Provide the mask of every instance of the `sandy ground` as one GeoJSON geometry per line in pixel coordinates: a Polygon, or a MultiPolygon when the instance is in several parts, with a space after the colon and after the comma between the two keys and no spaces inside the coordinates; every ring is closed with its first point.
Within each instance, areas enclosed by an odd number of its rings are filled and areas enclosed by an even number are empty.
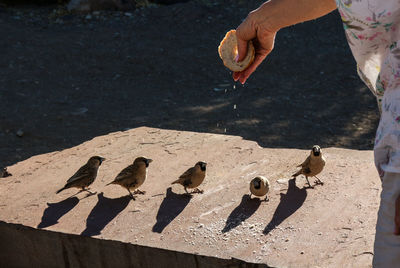
{"type": "Polygon", "coordinates": [[[98,137],[72,148],[33,157],[8,167],[13,176],[0,179],[0,220],[38,228],[169,249],[198,254],[228,258],[232,257],[279,267],[371,267],[372,248],[380,188],[380,182],[373,165],[373,152],[333,148],[323,148],[323,153],[327,159],[327,164],[320,177],[326,184],[307,190],[304,177],[300,177],[295,181],[290,178],[299,163],[309,154],[309,150],[261,148],[257,143],[234,136],[157,129],[143,127],[98,137]],[[144,155],[153,159],[148,172],[148,178],[141,189],[146,191],[146,195],[138,195],[135,202],[129,198],[126,190],[118,186],[105,186],[123,168],[139,155],[144,155]],[[56,195],[55,191],[64,185],[65,181],[92,155],[100,155],[107,158],[100,169],[98,177],[91,188],[97,194],[87,197],[84,192],[72,197],[76,192],[73,188],[56,195]],[[170,185],[179,175],[198,160],[205,160],[208,164],[207,177],[201,187],[205,192],[188,197],[179,185],[170,185]],[[249,197],[249,182],[255,175],[263,175],[269,178],[272,184],[268,203],[249,197]]]}

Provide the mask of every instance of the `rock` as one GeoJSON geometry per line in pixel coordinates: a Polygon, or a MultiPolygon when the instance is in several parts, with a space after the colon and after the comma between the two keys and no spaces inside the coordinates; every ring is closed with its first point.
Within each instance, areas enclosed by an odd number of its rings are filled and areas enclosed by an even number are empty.
{"type": "MultiPolygon", "coordinates": [[[[63,256],[75,262],[77,256],[93,266],[112,266],[112,260],[128,260],[125,266],[129,266],[129,253],[120,253],[114,248],[104,249],[100,244],[118,241],[119,245],[134,244],[138,240],[141,246],[162,248],[168,255],[170,250],[212,256],[218,254],[219,258],[242,258],[247,261],[258,260],[273,267],[314,267],[316,262],[322,267],[367,267],[371,260],[367,258],[359,258],[355,264],[352,254],[361,248],[373,246],[373,232],[367,232],[362,239],[353,239],[359,235],[347,230],[348,238],[340,238],[342,227],[359,230],[359,219],[363,221],[364,230],[374,230],[379,198],[375,189],[380,181],[375,170],[372,151],[331,148],[323,149],[329,157],[328,164],[319,177],[326,182],[323,186],[316,186],[314,190],[305,189],[306,181],[304,177],[289,180],[287,189],[271,190],[280,195],[266,203],[256,199],[248,199],[248,182],[242,178],[255,171],[267,174],[275,181],[291,171],[309,150],[274,148],[262,148],[255,142],[236,136],[158,129],[143,127],[97,137],[71,148],[34,156],[8,167],[13,177],[0,179],[0,230],[2,243],[7,245],[15,240],[17,233],[8,235],[1,222],[19,224],[32,227],[28,233],[20,234],[13,247],[3,247],[1,263],[12,263],[17,267],[47,267],[51,261],[66,267],[63,256]],[[141,188],[146,194],[137,196],[135,201],[126,197],[127,191],[117,186],[104,186],[138,155],[148,156],[155,161],[149,165],[148,177],[141,188]],[[102,164],[97,178],[90,188],[98,194],[85,198],[86,192],[73,197],[79,190],[70,189],[58,195],[54,194],[78,168],[92,155],[100,155],[107,158],[102,164]],[[199,159],[204,159],[209,164],[205,181],[200,187],[205,193],[187,197],[183,188],[170,182],[199,159]],[[28,259],[24,266],[20,263],[25,260],[6,253],[17,251],[21,246],[28,259]],[[336,251],[338,238],[346,242],[346,250],[336,251]],[[346,172],[340,175],[340,181],[335,182],[334,176],[339,176],[343,163],[347,163],[346,172]],[[85,246],[85,256],[76,251],[82,242],[85,246]],[[242,170],[241,164],[254,162],[250,169],[242,170]],[[343,204],[362,204],[360,208],[350,205],[343,209],[343,204]],[[41,243],[22,243],[22,241],[50,241],[41,243]],[[225,225],[230,226],[230,232],[222,233],[225,225]],[[93,264],[87,259],[86,252],[93,257],[93,264]],[[58,240],[45,240],[51,235],[55,235],[58,240]],[[102,251],[120,255],[97,254],[102,251]],[[39,230],[38,226],[44,226],[49,231],[39,230]],[[176,154],[172,155],[165,152],[166,148],[176,154]],[[260,252],[264,245],[267,253],[260,252]],[[242,148],[240,156],[237,148],[242,148]],[[234,227],[234,223],[244,223],[234,227]],[[31,260],[42,263],[33,264],[31,260]],[[81,234],[96,238],[85,237],[81,234]]],[[[164,267],[177,267],[169,262],[177,259],[170,257],[164,267]]],[[[158,255],[149,253],[149,261],[155,260],[158,255]]],[[[181,267],[194,267],[196,263],[190,263],[181,267]]]]}
{"type": "Polygon", "coordinates": [[[280,184],[287,184],[288,183],[288,179],[278,179],[276,182],[280,184]]]}
{"type": "Polygon", "coordinates": [[[222,88],[218,88],[216,87],[212,89],[216,92],[224,91],[226,89],[222,88]]]}
{"type": "Polygon", "coordinates": [[[68,3],[67,7],[68,11],[72,11],[80,13],[86,13],[94,11],[103,10],[132,10],[136,8],[135,0],[72,0],[68,3]]]}
{"type": "Polygon", "coordinates": [[[68,11],[82,12],[82,13],[86,12],[90,12],[91,10],[91,5],[89,0],[72,0],[68,3],[67,7],[68,11]]]}
{"type": "Polygon", "coordinates": [[[190,1],[188,0],[152,0],[150,1],[157,4],[168,5],[180,3],[184,3],[190,1]]]}
{"type": "Polygon", "coordinates": [[[24,131],[20,129],[16,132],[16,134],[18,137],[22,137],[24,135],[24,131]]]}
{"type": "Polygon", "coordinates": [[[77,109],[74,111],[70,113],[73,115],[81,115],[85,114],[88,110],[88,108],[84,107],[82,107],[77,109]]]}

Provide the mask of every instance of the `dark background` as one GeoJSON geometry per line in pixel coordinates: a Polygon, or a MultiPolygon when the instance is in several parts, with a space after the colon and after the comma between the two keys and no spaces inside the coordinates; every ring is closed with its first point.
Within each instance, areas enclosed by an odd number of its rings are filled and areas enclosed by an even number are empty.
{"type": "Polygon", "coordinates": [[[309,149],[313,144],[355,149],[372,149],[379,115],[374,97],[356,75],[356,65],[346,41],[340,18],[336,11],[323,18],[284,29],[278,33],[274,51],[244,86],[234,83],[229,72],[218,57],[217,48],[226,31],[237,27],[250,11],[260,5],[262,1],[199,0],[165,6],[152,6],[132,11],[128,14],[117,11],[106,11],[89,15],[69,14],[56,6],[0,6],[0,166],[7,166],[34,155],[72,147],[99,135],[144,126],[168,129],[238,135],[257,142],[264,147],[309,149]]]}

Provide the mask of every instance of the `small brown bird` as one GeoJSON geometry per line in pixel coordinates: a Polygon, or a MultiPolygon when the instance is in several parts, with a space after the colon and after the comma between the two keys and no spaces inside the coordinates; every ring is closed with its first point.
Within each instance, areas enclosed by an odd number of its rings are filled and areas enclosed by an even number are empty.
{"type": "Polygon", "coordinates": [[[195,164],[195,166],[190,168],[183,173],[179,178],[179,179],[171,183],[174,184],[179,184],[183,185],[185,190],[189,195],[189,193],[186,188],[196,188],[190,193],[203,193],[203,190],[199,190],[197,187],[202,183],[206,175],[206,167],[207,163],[200,161],[195,164]]]}
{"type": "Polygon", "coordinates": [[[146,178],[147,174],[147,169],[152,160],[144,157],[139,157],[134,160],[133,164],[132,164],[125,168],[118,174],[114,180],[106,185],[115,184],[119,185],[127,189],[129,193],[133,200],[136,200],[131,191],[135,189],[134,194],[145,194],[145,192],[138,189],[144,182],[146,178]]]}
{"type": "Polygon", "coordinates": [[[0,169],[0,178],[3,178],[8,177],[13,175],[7,171],[7,168],[2,168],[4,169],[0,169]]]}
{"type": "Polygon", "coordinates": [[[65,186],[57,191],[56,194],[57,194],[66,189],[74,187],[77,188],[81,188],[80,192],[85,191],[89,192],[91,194],[96,194],[91,192],[90,192],[87,187],[93,183],[97,176],[98,171],[99,167],[105,159],[105,158],[98,156],[92,156],[85,165],[84,165],[70,178],[68,180],[65,186]]]}
{"type": "MultiPolygon", "coordinates": [[[[265,195],[269,192],[270,186],[270,184],[267,178],[263,176],[258,176],[251,180],[250,185],[250,193],[258,197],[261,197],[265,195]]],[[[267,195],[264,200],[267,201],[269,200],[267,195]]]]}
{"type": "Polygon", "coordinates": [[[301,174],[305,176],[307,181],[310,188],[313,188],[310,183],[308,179],[308,177],[314,177],[318,180],[314,183],[323,185],[323,182],[315,175],[318,175],[323,169],[325,165],[326,161],[326,160],[322,154],[321,148],[317,145],[314,145],[312,149],[310,154],[303,163],[297,166],[302,168],[299,171],[292,175],[296,180],[297,175],[301,175],[301,174]]]}

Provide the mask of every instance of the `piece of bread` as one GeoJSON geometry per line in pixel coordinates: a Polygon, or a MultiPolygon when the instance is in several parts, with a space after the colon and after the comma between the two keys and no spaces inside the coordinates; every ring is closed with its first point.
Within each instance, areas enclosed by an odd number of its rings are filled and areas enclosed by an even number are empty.
{"type": "Polygon", "coordinates": [[[255,54],[255,50],[252,41],[249,41],[248,44],[247,54],[245,58],[240,62],[236,62],[235,59],[238,53],[237,47],[237,43],[236,30],[231,30],[227,32],[224,38],[221,42],[218,48],[219,56],[223,61],[224,65],[232,71],[237,72],[245,70],[249,65],[253,62],[255,54]]]}

